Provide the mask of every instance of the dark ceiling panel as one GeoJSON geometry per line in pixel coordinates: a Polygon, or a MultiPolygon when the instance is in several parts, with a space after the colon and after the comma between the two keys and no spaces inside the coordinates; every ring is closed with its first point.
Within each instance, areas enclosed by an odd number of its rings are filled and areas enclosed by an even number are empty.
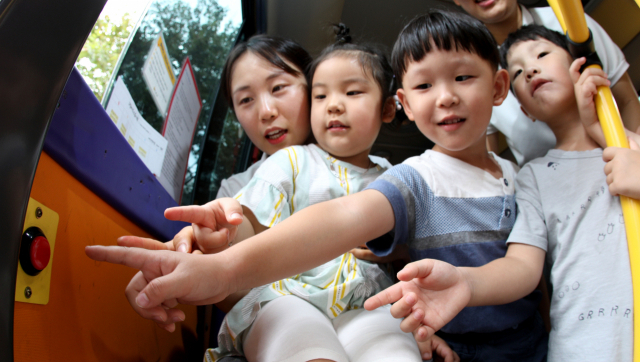
{"type": "Polygon", "coordinates": [[[373,42],[382,44],[391,49],[400,30],[412,18],[430,8],[439,8],[458,9],[452,1],[439,0],[306,0],[268,0],[267,5],[267,33],[275,34],[293,39],[300,43],[314,55],[318,54],[323,48],[333,42],[333,34],[331,24],[343,22],[351,29],[351,33],[357,41],[373,42]]]}

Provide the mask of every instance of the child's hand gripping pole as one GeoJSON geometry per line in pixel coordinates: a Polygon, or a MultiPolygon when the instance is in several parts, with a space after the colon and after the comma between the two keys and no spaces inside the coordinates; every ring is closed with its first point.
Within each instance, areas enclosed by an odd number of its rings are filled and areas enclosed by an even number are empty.
{"type": "MultiPolygon", "coordinates": [[[[627,237],[633,285],[634,309],[634,362],[640,362],[640,318],[636,318],[636,313],[640,312],[640,201],[620,195],[621,204],[623,212],[627,237]]],[[[625,134],[620,115],[614,101],[610,88],[606,86],[599,86],[595,99],[597,114],[602,127],[607,145],[616,147],[629,148],[629,144],[625,134]]],[[[579,0],[548,0],[571,43],[579,45],[592,40],[586,22],[582,5],[579,0]]],[[[575,57],[586,56],[583,54],[571,54],[575,57]]],[[[593,67],[598,65],[589,65],[593,67]]]]}

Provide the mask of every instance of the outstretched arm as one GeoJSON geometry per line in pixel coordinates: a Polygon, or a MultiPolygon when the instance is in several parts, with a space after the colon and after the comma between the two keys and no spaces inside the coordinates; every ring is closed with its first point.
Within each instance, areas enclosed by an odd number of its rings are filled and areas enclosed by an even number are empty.
{"type": "Polygon", "coordinates": [[[116,247],[87,247],[86,252],[92,259],[121,264],[140,269],[149,285],[141,289],[135,301],[142,308],[153,308],[168,300],[177,299],[182,303],[199,304],[217,302],[233,292],[259,286],[303,272],[319,265],[355,247],[378,237],[391,230],[394,225],[394,216],[392,208],[386,197],[377,191],[367,190],[355,194],[307,207],[272,228],[220,253],[208,255],[197,255],[116,247]]]}
{"type": "Polygon", "coordinates": [[[384,195],[374,190],[366,190],[355,194],[310,206],[296,213],[277,225],[229,249],[224,252],[232,263],[231,269],[240,290],[262,285],[303,272],[330,260],[361,244],[378,237],[393,229],[394,223],[394,215],[390,203],[384,195]]]}
{"type": "Polygon", "coordinates": [[[545,254],[544,250],[529,245],[513,243],[509,245],[506,256],[493,261],[483,266],[474,268],[464,267],[455,267],[439,260],[425,259],[409,264],[397,274],[400,282],[370,298],[365,303],[365,308],[371,310],[390,303],[395,303],[390,310],[395,318],[405,318],[401,324],[401,329],[406,332],[413,331],[417,341],[424,341],[456,316],[466,306],[497,305],[509,303],[528,295],[536,288],[541,277],[545,254]]]}

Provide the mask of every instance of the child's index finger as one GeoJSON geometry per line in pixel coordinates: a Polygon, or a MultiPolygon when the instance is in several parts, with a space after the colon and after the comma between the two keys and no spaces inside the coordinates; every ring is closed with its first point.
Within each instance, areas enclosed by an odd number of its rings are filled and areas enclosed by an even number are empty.
{"type": "Polygon", "coordinates": [[[236,199],[230,198],[222,198],[216,200],[218,205],[220,209],[226,216],[227,222],[234,225],[239,225],[243,220],[243,209],[241,204],[236,199]]]}
{"type": "Polygon", "coordinates": [[[228,218],[228,222],[234,225],[236,225],[240,224],[243,220],[243,215],[237,212],[233,212],[228,218]]]}
{"type": "Polygon", "coordinates": [[[370,311],[378,308],[384,305],[394,303],[402,298],[403,294],[401,286],[397,282],[396,284],[382,291],[371,297],[366,300],[364,305],[365,309],[370,311]]]}
{"type": "MultiPolygon", "coordinates": [[[[164,214],[165,218],[175,221],[182,221],[191,223],[202,224],[208,219],[209,209],[205,208],[201,206],[194,205],[192,206],[183,206],[170,208],[166,209],[164,214]]],[[[206,225],[210,227],[210,225],[206,225]]]]}
{"type": "Polygon", "coordinates": [[[145,249],[150,250],[170,250],[169,245],[167,244],[153,239],[134,236],[123,236],[117,239],[117,245],[125,247],[136,247],[145,249]]]}
{"type": "Polygon", "coordinates": [[[85,246],[85,254],[90,258],[97,261],[105,261],[110,263],[124,265],[136,269],[141,270],[147,262],[154,258],[154,252],[145,249],[135,248],[131,248],[116,246],[108,246],[97,245],[93,246],[85,246]]]}
{"type": "Polygon", "coordinates": [[[573,62],[570,66],[570,75],[574,83],[578,83],[577,82],[580,77],[580,67],[586,62],[586,58],[584,57],[580,57],[582,58],[578,58],[575,60],[573,62]]]}
{"type": "Polygon", "coordinates": [[[430,275],[434,267],[434,261],[430,259],[425,259],[407,264],[397,275],[398,279],[404,281],[410,281],[415,278],[424,278],[430,275]]]}

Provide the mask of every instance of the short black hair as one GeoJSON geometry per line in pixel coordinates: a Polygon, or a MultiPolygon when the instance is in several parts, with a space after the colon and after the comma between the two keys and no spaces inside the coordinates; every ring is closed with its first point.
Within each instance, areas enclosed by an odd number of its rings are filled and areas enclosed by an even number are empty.
{"type": "Polygon", "coordinates": [[[423,15],[416,17],[407,24],[400,33],[395,43],[392,55],[392,65],[397,79],[401,81],[409,62],[417,62],[423,59],[431,50],[433,45],[439,50],[463,50],[476,54],[481,58],[489,62],[496,72],[499,64],[499,55],[495,39],[483,23],[467,14],[443,10],[434,9],[423,15]]]}
{"type": "Polygon", "coordinates": [[[508,67],[507,56],[510,48],[519,43],[522,42],[534,40],[544,39],[549,41],[569,52],[566,36],[556,31],[552,30],[540,25],[527,25],[509,34],[503,43],[500,48],[500,59],[502,68],[507,69],[508,67]]]}
{"type": "Polygon", "coordinates": [[[381,89],[382,97],[382,107],[384,108],[386,99],[394,95],[396,91],[393,80],[393,70],[384,51],[380,48],[371,44],[354,44],[349,33],[349,28],[341,23],[334,25],[334,30],[336,34],[336,39],[335,43],[325,48],[321,53],[311,64],[308,73],[307,71],[308,84],[311,85],[315,72],[319,64],[326,60],[335,56],[353,56],[360,64],[364,72],[370,74],[381,89]]]}
{"type": "Polygon", "coordinates": [[[233,103],[231,91],[231,79],[233,67],[236,61],[247,52],[251,52],[257,55],[286,72],[295,76],[303,76],[312,59],[308,52],[299,44],[291,40],[275,36],[266,35],[262,34],[251,37],[247,41],[240,43],[233,48],[227,57],[221,76],[220,87],[231,109],[233,109],[233,103]],[[294,65],[297,69],[290,66],[287,61],[294,65]]]}

